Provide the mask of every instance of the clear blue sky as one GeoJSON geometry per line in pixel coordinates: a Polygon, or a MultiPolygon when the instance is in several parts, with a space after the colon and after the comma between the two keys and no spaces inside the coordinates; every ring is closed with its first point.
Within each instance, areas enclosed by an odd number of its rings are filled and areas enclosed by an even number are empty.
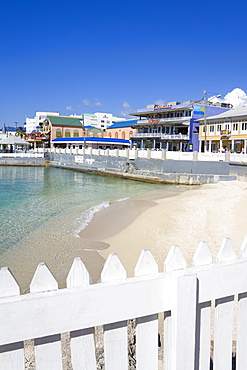
{"type": "Polygon", "coordinates": [[[12,125],[16,121],[22,124],[26,117],[34,117],[36,111],[50,111],[68,115],[75,113],[107,112],[122,116],[160,100],[162,102],[201,99],[205,90],[221,94],[225,94],[237,87],[247,91],[246,63],[247,57],[247,37],[246,24],[247,0],[231,2],[210,0],[201,2],[192,1],[130,0],[121,1],[85,0],[40,0],[0,0],[0,124],[12,125]]]}

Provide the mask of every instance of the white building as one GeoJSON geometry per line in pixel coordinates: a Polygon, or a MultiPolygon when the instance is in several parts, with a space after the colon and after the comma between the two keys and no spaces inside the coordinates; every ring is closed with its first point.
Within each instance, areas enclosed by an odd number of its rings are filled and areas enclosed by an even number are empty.
{"type": "Polygon", "coordinates": [[[24,125],[26,129],[26,133],[28,134],[35,130],[36,130],[37,126],[38,128],[42,122],[46,119],[48,115],[52,115],[56,116],[60,114],[59,113],[49,112],[36,112],[36,114],[34,118],[26,118],[26,122],[25,125],[24,125]]]}
{"type": "Polygon", "coordinates": [[[117,122],[127,120],[124,118],[122,118],[114,116],[110,113],[103,113],[97,112],[93,114],[86,114],[88,113],[83,114],[84,120],[84,125],[87,126],[92,126],[98,128],[102,130],[105,130],[114,123],[117,122]]]}

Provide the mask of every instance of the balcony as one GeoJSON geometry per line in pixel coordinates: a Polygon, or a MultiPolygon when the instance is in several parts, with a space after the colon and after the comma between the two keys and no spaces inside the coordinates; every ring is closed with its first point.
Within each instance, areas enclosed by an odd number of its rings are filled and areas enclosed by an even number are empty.
{"type": "Polygon", "coordinates": [[[181,140],[188,141],[189,139],[189,135],[179,134],[173,134],[155,133],[137,133],[135,134],[131,134],[130,137],[132,139],[154,139],[156,138],[162,140],[167,140],[165,141],[172,140],[170,141],[177,140],[181,140]]]}
{"type": "Polygon", "coordinates": [[[221,130],[220,133],[221,137],[224,137],[229,138],[231,134],[231,131],[229,130],[221,130]]]}
{"type": "Polygon", "coordinates": [[[135,126],[150,125],[171,124],[176,124],[189,125],[190,123],[190,118],[192,117],[173,117],[171,118],[157,118],[138,120],[135,126]]]}

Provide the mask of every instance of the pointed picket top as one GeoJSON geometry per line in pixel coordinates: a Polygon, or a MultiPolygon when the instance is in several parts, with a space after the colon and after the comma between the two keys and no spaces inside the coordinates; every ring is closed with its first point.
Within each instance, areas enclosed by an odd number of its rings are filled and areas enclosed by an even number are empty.
{"type": "Polygon", "coordinates": [[[77,287],[81,286],[85,286],[91,284],[91,278],[85,266],[79,257],[75,258],[72,265],[66,280],[67,288],[77,287]]]}
{"type": "Polygon", "coordinates": [[[54,277],[48,268],[45,264],[46,263],[40,263],[37,268],[33,277],[32,281],[30,285],[30,292],[32,293],[56,290],[58,289],[58,284],[54,277]]]}
{"type": "Polygon", "coordinates": [[[16,280],[8,267],[4,267],[0,269],[0,297],[6,297],[20,295],[20,289],[16,280]]]}
{"type": "Polygon", "coordinates": [[[236,259],[236,257],[235,253],[233,249],[232,243],[230,238],[224,238],[220,249],[217,255],[216,259],[216,263],[225,262],[231,261],[236,259]]]}
{"type": "Polygon", "coordinates": [[[243,258],[247,258],[247,235],[246,235],[241,246],[240,251],[240,257],[243,258]]]}
{"type": "Polygon", "coordinates": [[[164,271],[166,272],[178,270],[186,268],[186,262],[184,258],[178,245],[173,245],[170,250],[164,263],[164,271]]]}
{"type": "Polygon", "coordinates": [[[202,266],[212,264],[212,255],[207,243],[208,242],[202,241],[201,240],[193,258],[193,266],[202,266]]]}
{"type": "Polygon", "coordinates": [[[123,280],[127,278],[126,270],[124,268],[121,262],[118,257],[115,253],[111,253],[108,257],[104,265],[101,275],[101,282],[105,282],[119,280],[123,280]]]}
{"type": "Polygon", "coordinates": [[[143,249],[141,253],[135,268],[134,273],[135,276],[141,276],[145,275],[154,274],[158,273],[158,266],[154,258],[149,249],[143,249]]]}

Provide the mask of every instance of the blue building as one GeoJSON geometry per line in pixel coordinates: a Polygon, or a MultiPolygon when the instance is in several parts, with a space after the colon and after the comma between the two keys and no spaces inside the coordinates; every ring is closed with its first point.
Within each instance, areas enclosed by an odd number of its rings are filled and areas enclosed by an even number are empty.
{"type": "MultiPolygon", "coordinates": [[[[140,109],[130,115],[138,117],[137,123],[132,125],[132,128],[138,129],[136,133],[131,134],[130,138],[132,143],[135,142],[138,148],[166,149],[172,151],[198,151],[199,147],[199,124],[198,120],[204,116],[204,104],[199,102],[191,101],[182,103],[172,102],[162,106],[154,105],[150,105],[143,109],[140,109]]],[[[230,108],[226,105],[224,106],[214,105],[208,102],[206,104],[206,116],[208,117],[222,113],[230,108]]]]}

